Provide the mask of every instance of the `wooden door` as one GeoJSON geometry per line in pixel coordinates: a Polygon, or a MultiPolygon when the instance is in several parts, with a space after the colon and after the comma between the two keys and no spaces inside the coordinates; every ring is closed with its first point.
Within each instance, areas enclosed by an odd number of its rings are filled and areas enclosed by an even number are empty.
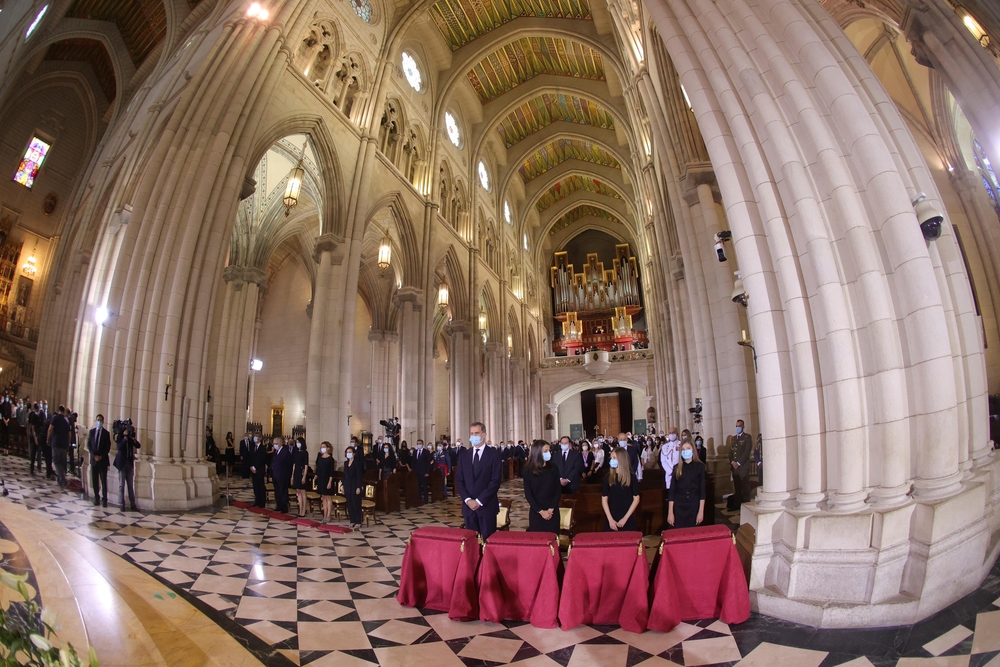
{"type": "Polygon", "coordinates": [[[599,394],[596,397],[597,427],[600,434],[606,434],[614,438],[621,431],[619,401],[619,395],[616,391],[615,393],[599,394]]]}
{"type": "Polygon", "coordinates": [[[272,429],[271,431],[272,437],[277,437],[283,435],[283,408],[272,408],[272,429]]]}

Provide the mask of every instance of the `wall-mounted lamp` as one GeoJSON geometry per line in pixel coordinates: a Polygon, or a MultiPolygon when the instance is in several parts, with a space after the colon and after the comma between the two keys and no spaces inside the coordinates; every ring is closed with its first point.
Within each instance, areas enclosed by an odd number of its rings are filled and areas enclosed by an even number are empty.
{"type": "Polygon", "coordinates": [[[250,369],[255,372],[262,370],[263,366],[262,360],[256,359],[252,359],[250,363],[250,369]]]}
{"type": "Polygon", "coordinates": [[[102,306],[95,309],[94,319],[96,323],[103,327],[110,317],[111,313],[107,308],[102,306]]]}
{"type": "Polygon", "coordinates": [[[254,18],[265,22],[269,17],[269,11],[265,9],[258,3],[254,2],[249,7],[246,14],[248,18],[254,18]]]}
{"type": "Polygon", "coordinates": [[[742,330],[741,334],[741,338],[738,342],[738,345],[745,347],[749,347],[753,353],[753,357],[755,369],[755,374],[757,371],[757,355],[753,344],[753,340],[748,338],[746,330],[742,330]]]}

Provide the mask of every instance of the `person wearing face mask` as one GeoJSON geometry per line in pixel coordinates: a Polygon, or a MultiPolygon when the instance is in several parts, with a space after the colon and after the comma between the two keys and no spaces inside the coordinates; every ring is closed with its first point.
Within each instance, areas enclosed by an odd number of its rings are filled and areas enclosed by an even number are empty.
{"type": "Polygon", "coordinates": [[[227,432],[226,437],[226,445],[224,453],[224,459],[227,478],[231,476],[235,462],[235,449],[234,436],[232,432],[227,432]]]}
{"type": "Polygon", "coordinates": [[[375,454],[379,469],[381,472],[381,479],[386,479],[389,475],[393,473],[397,465],[397,459],[389,440],[384,440],[377,449],[375,454]]]}
{"type": "Polygon", "coordinates": [[[593,472],[595,460],[594,455],[591,449],[591,443],[585,439],[581,444],[581,457],[583,461],[583,470],[581,474],[581,483],[585,483],[593,472]]]}
{"type": "Polygon", "coordinates": [[[470,425],[470,449],[463,449],[460,454],[455,478],[457,490],[464,503],[462,510],[466,528],[477,531],[484,540],[496,531],[497,515],[499,511],[498,491],[501,484],[501,466],[499,453],[494,449],[485,446],[486,426],[480,422],[475,422],[470,425]]]}
{"type": "Polygon", "coordinates": [[[618,448],[624,449],[629,455],[630,470],[633,475],[637,477],[638,470],[640,466],[640,457],[641,453],[638,447],[630,441],[631,435],[624,433],[619,433],[617,442],[618,448]]]}
{"type": "Polygon", "coordinates": [[[581,482],[584,465],[583,460],[579,452],[572,449],[571,440],[568,436],[563,436],[559,442],[559,450],[553,454],[554,467],[558,472],[563,493],[577,493],[581,482]]]}
{"type": "Polygon", "coordinates": [[[603,437],[595,443],[593,450],[593,456],[594,460],[590,477],[595,482],[601,479],[605,473],[604,469],[606,460],[606,454],[604,446],[603,437]]]}
{"type": "Polygon", "coordinates": [[[245,437],[240,441],[239,450],[239,454],[241,462],[241,475],[243,479],[247,479],[251,476],[250,467],[250,462],[251,454],[255,448],[258,439],[249,430],[245,432],[245,437]]]}
{"type": "Polygon", "coordinates": [[[364,488],[362,467],[355,459],[356,449],[349,445],[345,451],[345,459],[343,471],[343,489],[350,526],[354,530],[360,530],[362,519],[362,502],[364,488]]]}
{"type": "Polygon", "coordinates": [[[676,428],[671,428],[667,436],[666,441],[662,446],[660,450],[660,464],[665,474],[665,485],[668,490],[672,483],[672,477],[671,472],[679,460],[677,430],[676,428]]]}
{"type": "Polygon", "coordinates": [[[676,528],[687,528],[699,525],[703,522],[705,501],[705,466],[699,459],[696,449],[690,441],[683,441],[679,448],[680,459],[671,473],[673,480],[669,487],[667,523],[676,528]]]}
{"type": "Polygon", "coordinates": [[[438,442],[436,446],[436,450],[433,456],[434,465],[440,469],[444,478],[447,479],[449,473],[451,469],[451,461],[448,453],[445,449],[443,442],[438,442]]]}
{"type": "Polygon", "coordinates": [[[433,456],[424,446],[423,440],[418,440],[416,444],[416,448],[411,456],[411,465],[418,478],[418,485],[421,501],[425,504],[429,502],[429,474],[433,465],[433,456]]]}
{"type": "Polygon", "coordinates": [[[305,440],[302,436],[298,436],[294,443],[294,448],[292,452],[292,462],[293,466],[291,483],[291,487],[295,489],[299,516],[304,517],[308,506],[306,494],[308,489],[307,482],[307,478],[309,466],[309,455],[305,440]]]}
{"type": "Polygon", "coordinates": [[[109,464],[109,456],[111,445],[110,433],[104,427],[104,415],[98,414],[96,420],[95,427],[89,431],[88,442],[88,449],[90,453],[91,486],[94,506],[101,504],[107,508],[107,476],[109,464]]]}
{"type": "Polygon", "coordinates": [[[705,462],[707,461],[707,450],[704,444],[704,440],[700,434],[695,437],[695,444],[696,452],[700,461],[705,462]]]}
{"type": "Polygon", "coordinates": [[[322,505],[322,523],[329,523],[332,506],[332,498],[336,491],[333,481],[333,475],[335,463],[331,453],[333,447],[329,442],[323,441],[320,447],[320,452],[316,460],[315,481],[315,488],[321,497],[322,505]]]}
{"type": "Polygon", "coordinates": [[[729,457],[732,473],[734,491],[728,502],[728,510],[733,511],[738,510],[740,505],[748,498],[748,485],[750,469],[750,462],[753,450],[753,444],[751,436],[744,429],[744,421],[741,419],[736,421],[735,435],[730,446],[729,457]]]}
{"type": "Polygon", "coordinates": [[[398,463],[408,470],[412,470],[412,452],[408,446],[407,441],[403,440],[400,445],[396,453],[397,453],[398,463]]]}
{"type": "Polygon", "coordinates": [[[602,505],[607,521],[605,531],[638,531],[635,515],[640,502],[640,493],[638,481],[631,471],[628,452],[624,447],[619,447],[611,451],[609,463],[610,470],[603,483],[602,496],[602,505]]]}
{"type": "Polygon", "coordinates": [[[267,493],[265,482],[265,476],[267,461],[267,448],[264,443],[260,442],[259,436],[255,435],[253,439],[254,446],[249,455],[249,469],[251,476],[254,493],[254,506],[261,508],[266,507],[267,493]]]}
{"type": "Polygon", "coordinates": [[[282,438],[276,437],[273,440],[274,452],[271,464],[271,474],[276,503],[276,510],[283,514],[288,512],[289,484],[292,476],[293,456],[291,451],[282,438]]]}
{"type": "Polygon", "coordinates": [[[542,532],[559,533],[560,526],[559,503],[562,491],[558,473],[551,462],[552,455],[549,444],[542,440],[536,440],[532,443],[523,476],[525,497],[530,508],[528,532],[542,532]]]}

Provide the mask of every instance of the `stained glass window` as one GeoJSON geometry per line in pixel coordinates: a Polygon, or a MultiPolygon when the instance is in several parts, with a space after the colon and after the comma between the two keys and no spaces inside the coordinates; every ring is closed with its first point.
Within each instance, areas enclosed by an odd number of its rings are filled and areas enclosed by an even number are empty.
{"type": "Polygon", "coordinates": [[[512,224],[512,219],[511,210],[508,202],[504,201],[503,211],[504,219],[508,224],[512,224]]]}
{"type": "Polygon", "coordinates": [[[367,23],[371,23],[372,13],[372,7],[369,0],[351,0],[351,4],[357,15],[367,23]]]}
{"type": "Polygon", "coordinates": [[[999,217],[1000,217],[1000,183],[994,170],[979,141],[974,138],[973,143],[974,153],[979,171],[986,190],[999,217]]]}
{"type": "Polygon", "coordinates": [[[523,246],[525,251],[529,251],[529,242],[527,233],[523,233],[523,246]]]}
{"type": "Polygon", "coordinates": [[[29,39],[41,22],[48,10],[48,5],[43,6],[27,29],[25,35],[25,40],[29,39]]]}
{"type": "Polygon", "coordinates": [[[483,161],[480,161],[478,165],[478,174],[480,182],[482,186],[485,190],[489,190],[489,182],[490,184],[489,175],[487,169],[483,161]]]}
{"type": "Polygon", "coordinates": [[[458,148],[460,144],[460,133],[457,122],[453,115],[449,112],[445,112],[445,118],[446,132],[451,142],[458,148]]]}
{"type": "Polygon", "coordinates": [[[421,91],[422,76],[415,60],[410,54],[404,51],[401,55],[401,62],[404,75],[409,84],[417,91],[421,91]]]}
{"type": "Polygon", "coordinates": [[[50,148],[50,145],[37,137],[33,137],[14,176],[14,181],[31,189],[40,168],[50,148]]]}

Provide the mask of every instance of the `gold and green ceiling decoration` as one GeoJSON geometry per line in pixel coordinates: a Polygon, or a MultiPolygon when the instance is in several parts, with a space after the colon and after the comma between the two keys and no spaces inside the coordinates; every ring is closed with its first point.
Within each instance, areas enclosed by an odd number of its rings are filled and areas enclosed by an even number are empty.
{"type": "Polygon", "coordinates": [[[601,54],[587,46],[559,38],[533,36],[519,39],[492,53],[476,65],[467,75],[482,104],[486,104],[518,85],[536,76],[550,74],[603,81],[605,76],[601,54]]]}
{"type": "Polygon", "coordinates": [[[536,204],[536,209],[541,212],[577,191],[582,190],[617,199],[622,199],[621,195],[612,187],[605,182],[588,176],[573,174],[556,183],[543,195],[539,199],[536,204]]]}
{"type": "Polygon", "coordinates": [[[453,51],[513,19],[523,17],[591,19],[591,12],[588,0],[439,0],[430,8],[430,14],[450,47],[453,51]]]}
{"type": "Polygon", "coordinates": [[[614,130],[614,122],[610,113],[602,106],[589,100],[570,95],[556,94],[543,94],[522,104],[508,114],[497,127],[497,131],[508,149],[519,141],[553,123],[559,121],[588,125],[610,130],[614,130]]]}
{"type": "Polygon", "coordinates": [[[567,160],[575,159],[618,169],[622,167],[616,159],[600,146],[581,139],[560,138],[549,142],[531,155],[519,168],[519,172],[525,184],[542,174],[567,160]]]}
{"type": "Polygon", "coordinates": [[[553,236],[560,231],[581,219],[587,217],[595,217],[604,219],[617,224],[623,224],[619,218],[605,209],[597,207],[587,204],[583,204],[573,208],[558,219],[549,230],[549,235],[553,236]]]}

